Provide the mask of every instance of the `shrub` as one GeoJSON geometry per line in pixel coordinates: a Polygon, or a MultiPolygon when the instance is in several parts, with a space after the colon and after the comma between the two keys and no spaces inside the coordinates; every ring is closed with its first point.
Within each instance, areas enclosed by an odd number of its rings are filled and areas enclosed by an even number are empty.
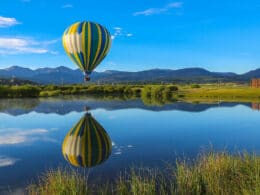
{"type": "Polygon", "coordinates": [[[193,84],[192,83],[191,88],[200,88],[200,85],[198,84],[193,84]]]}
{"type": "Polygon", "coordinates": [[[133,93],[132,88],[131,86],[128,86],[124,88],[124,94],[127,94],[128,95],[133,93]]]}
{"type": "Polygon", "coordinates": [[[44,91],[40,92],[39,96],[44,97],[58,96],[62,94],[61,90],[57,90],[53,91],[44,91]]]}
{"type": "Polygon", "coordinates": [[[35,86],[27,85],[23,85],[25,86],[13,86],[9,88],[8,87],[6,92],[8,93],[7,97],[17,98],[20,97],[38,97],[40,93],[40,88],[35,86]]]}
{"type": "Polygon", "coordinates": [[[178,91],[178,87],[174,85],[167,85],[169,86],[165,87],[171,91],[178,91]]]}
{"type": "Polygon", "coordinates": [[[86,90],[87,93],[94,94],[99,94],[104,92],[104,89],[103,88],[105,87],[101,86],[92,85],[88,86],[88,88],[86,90]]]}
{"type": "Polygon", "coordinates": [[[134,96],[139,97],[140,97],[142,90],[143,89],[137,88],[132,88],[132,90],[131,90],[134,96]]]}
{"type": "Polygon", "coordinates": [[[7,86],[0,86],[0,97],[8,97],[8,93],[10,92],[10,88],[7,86]]]}
{"type": "Polygon", "coordinates": [[[55,85],[47,85],[46,87],[45,85],[43,89],[46,91],[48,91],[57,90],[59,87],[55,85]]]}

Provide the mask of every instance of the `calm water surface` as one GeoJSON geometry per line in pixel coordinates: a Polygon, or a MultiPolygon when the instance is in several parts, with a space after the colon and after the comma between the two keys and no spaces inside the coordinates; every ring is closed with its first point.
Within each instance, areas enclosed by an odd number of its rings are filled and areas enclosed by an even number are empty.
{"type": "Polygon", "coordinates": [[[211,145],[217,150],[227,150],[231,151],[245,150],[252,152],[260,153],[260,113],[257,109],[260,105],[248,103],[218,103],[197,104],[178,102],[162,106],[145,106],[141,100],[117,101],[109,101],[90,99],[82,99],[72,98],[70,99],[32,99],[0,100],[0,193],[9,189],[17,191],[33,181],[46,170],[63,166],[73,166],[62,156],[62,143],[67,133],[85,114],[85,106],[89,109],[92,117],[104,128],[110,138],[112,147],[111,154],[102,164],[89,168],[77,168],[89,173],[89,177],[92,182],[97,182],[101,179],[112,179],[121,172],[132,166],[159,167],[164,167],[166,162],[185,157],[193,158],[200,152],[211,145]]]}

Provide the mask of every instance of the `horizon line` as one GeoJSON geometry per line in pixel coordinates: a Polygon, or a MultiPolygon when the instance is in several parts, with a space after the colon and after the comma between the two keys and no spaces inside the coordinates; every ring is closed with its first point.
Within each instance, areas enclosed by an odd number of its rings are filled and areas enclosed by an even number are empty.
{"type": "MultiPolygon", "coordinates": [[[[260,69],[260,67],[255,69],[249,69],[248,71],[241,73],[239,73],[231,71],[212,71],[206,68],[201,67],[197,66],[193,67],[187,67],[175,69],[165,68],[156,68],[146,69],[134,71],[126,70],[122,70],[110,69],[99,71],[92,71],[95,72],[101,73],[103,72],[110,71],[127,72],[134,72],[132,73],[138,72],[154,70],[167,70],[174,71],[188,69],[201,69],[214,73],[231,73],[238,74],[238,75],[247,73],[251,71],[254,71],[260,69]]],[[[74,69],[63,65],[54,67],[47,67],[49,66],[36,68],[26,67],[17,65],[13,65],[5,68],[0,68],[0,70],[5,70],[9,69],[13,67],[18,67],[32,70],[33,71],[40,69],[44,69],[47,68],[51,69],[55,69],[63,67],[72,70],[79,70],[81,69],[77,68],[74,69]]]]}

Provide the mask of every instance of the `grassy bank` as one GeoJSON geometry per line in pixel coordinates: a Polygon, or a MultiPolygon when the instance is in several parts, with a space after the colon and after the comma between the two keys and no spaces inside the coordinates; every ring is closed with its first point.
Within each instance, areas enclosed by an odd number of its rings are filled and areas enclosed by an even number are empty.
{"type": "Polygon", "coordinates": [[[206,84],[200,85],[196,84],[184,85],[146,85],[125,85],[121,84],[113,85],[71,85],[57,86],[53,85],[41,86],[23,85],[25,86],[0,86],[0,98],[12,98],[35,97],[53,97],[71,95],[87,95],[107,97],[119,97],[122,99],[126,99],[141,98],[146,105],[163,105],[177,100],[188,101],[200,101],[204,102],[213,101],[247,102],[260,102],[260,89],[251,87],[247,85],[240,85],[229,83],[226,84],[206,84]]]}
{"type": "Polygon", "coordinates": [[[177,162],[177,166],[167,166],[166,170],[162,171],[155,169],[132,169],[129,174],[126,174],[117,178],[115,182],[108,182],[102,185],[88,185],[86,177],[75,171],[68,169],[59,169],[56,171],[50,171],[40,178],[38,183],[28,187],[29,194],[83,194],[114,194],[123,195],[130,194],[134,195],[141,194],[147,195],[166,194],[260,194],[260,158],[255,155],[250,155],[246,153],[238,155],[231,155],[227,153],[212,153],[200,155],[194,162],[186,161],[177,162]]]}
{"type": "Polygon", "coordinates": [[[98,96],[106,98],[116,98],[120,97],[122,99],[132,99],[141,97],[145,104],[162,105],[168,102],[172,102],[172,98],[174,93],[178,90],[178,87],[171,85],[76,85],[54,86],[55,85],[39,86],[26,85],[22,86],[0,86],[0,98],[12,98],[35,97],[52,97],[74,95],[81,95],[98,96]]]}

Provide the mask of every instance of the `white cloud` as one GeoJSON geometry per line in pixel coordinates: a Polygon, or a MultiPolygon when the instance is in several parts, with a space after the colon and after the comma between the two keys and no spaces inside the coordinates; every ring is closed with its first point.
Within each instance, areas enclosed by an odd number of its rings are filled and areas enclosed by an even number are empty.
{"type": "Polygon", "coordinates": [[[54,44],[60,41],[62,39],[52,39],[54,40],[49,40],[40,42],[40,44],[47,46],[53,44],[54,44]]]}
{"type": "Polygon", "coordinates": [[[57,51],[50,51],[50,54],[54,55],[58,55],[60,53],[57,51]]]}
{"type": "Polygon", "coordinates": [[[147,16],[158,14],[164,13],[170,10],[170,9],[174,9],[181,8],[183,4],[182,2],[172,2],[174,3],[170,3],[165,6],[161,8],[150,8],[146,10],[133,13],[134,16],[142,15],[147,16]]]}
{"type": "Polygon", "coordinates": [[[117,66],[117,63],[113,61],[109,61],[106,63],[110,66],[117,66]]]}
{"type": "Polygon", "coordinates": [[[167,7],[170,8],[180,8],[184,5],[183,4],[182,2],[175,2],[168,4],[167,7]]]}
{"type": "Polygon", "coordinates": [[[71,4],[66,4],[62,5],[62,8],[73,8],[73,5],[71,4]]]}
{"type": "Polygon", "coordinates": [[[58,39],[46,41],[37,41],[33,39],[29,38],[19,38],[15,37],[1,38],[0,36],[0,54],[23,54],[27,53],[40,54],[44,54],[48,53],[55,54],[57,53],[54,51],[50,51],[47,47],[51,44],[57,43],[58,41],[58,39]]]}
{"type": "Polygon", "coordinates": [[[28,42],[26,40],[15,38],[0,38],[0,45],[1,49],[3,47],[8,48],[19,47],[23,47],[28,45],[28,42]]]}
{"type": "Polygon", "coordinates": [[[0,16],[0,28],[13,26],[19,24],[21,23],[19,22],[14,18],[0,16]]]}
{"type": "Polygon", "coordinates": [[[17,162],[15,161],[18,161],[18,159],[10,158],[11,157],[0,156],[0,167],[12,166],[13,165],[17,162]]]}
{"type": "Polygon", "coordinates": [[[120,27],[114,27],[115,30],[121,31],[123,29],[120,27]]]}
{"type": "Polygon", "coordinates": [[[131,33],[129,33],[123,30],[123,28],[119,27],[114,27],[113,30],[114,28],[114,32],[111,36],[112,41],[113,40],[118,37],[120,36],[123,37],[131,37],[134,35],[131,33]]]}
{"type": "Polygon", "coordinates": [[[49,132],[45,129],[28,129],[30,130],[22,129],[0,129],[0,145],[13,145],[18,144],[31,142],[37,140],[41,139],[39,138],[46,139],[42,136],[49,132]]]}

